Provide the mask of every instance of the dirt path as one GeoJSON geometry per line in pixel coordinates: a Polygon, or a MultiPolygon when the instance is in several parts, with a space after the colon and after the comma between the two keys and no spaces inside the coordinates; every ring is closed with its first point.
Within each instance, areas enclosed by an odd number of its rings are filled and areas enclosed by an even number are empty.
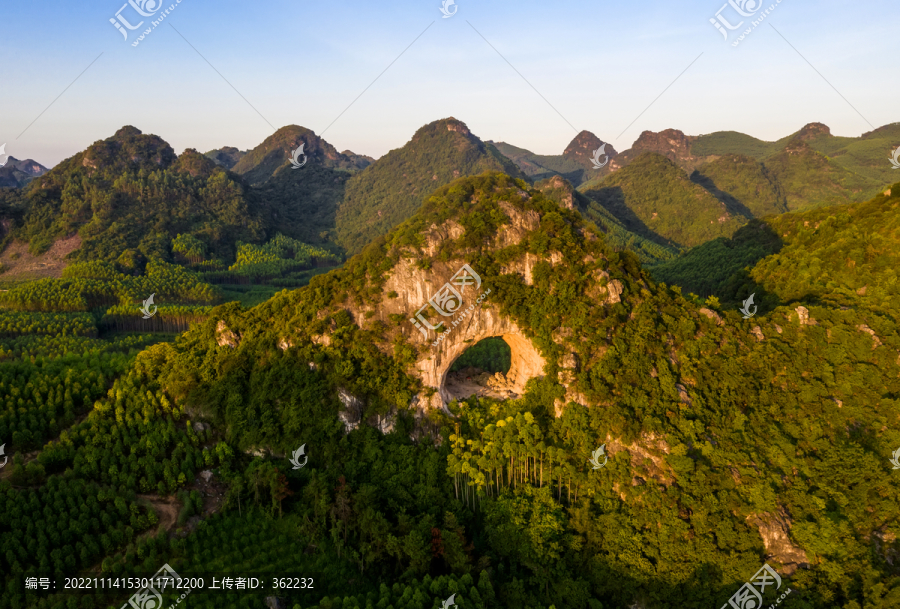
{"type": "Polygon", "coordinates": [[[176,524],[177,518],[182,506],[178,501],[175,496],[162,496],[151,494],[149,495],[137,495],[138,498],[151,504],[159,520],[157,530],[151,533],[146,533],[143,535],[156,535],[160,530],[171,531],[176,524]]]}
{"type": "MultiPolygon", "coordinates": [[[[6,454],[7,461],[6,465],[0,468],[0,480],[5,479],[10,477],[14,468],[12,461],[12,455],[6,454]]],[[[32,451],[24,454],[24,462],[23,466],[35,460],[41,451],[32,451]]],[[[0,456],[0,463],[4,459],[0,456]]]]}

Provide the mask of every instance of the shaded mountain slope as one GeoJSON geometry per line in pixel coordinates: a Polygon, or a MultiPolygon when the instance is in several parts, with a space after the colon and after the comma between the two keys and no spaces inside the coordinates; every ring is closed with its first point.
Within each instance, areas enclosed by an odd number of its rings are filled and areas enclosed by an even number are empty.
{"type": "Polygon", "coordinates": [[[410,141],[402,148],[390,151],[347,182],[344,198],[336,215],[336,242],[351,253],[358,252],[371,240],[387,232],[393,227],[412,216],[432,190],[461,176],[478,174],[486,170],[496,170],[515,176],[525,177],[515,165],[492,146],[483,142],[469,131],[465,124],[452,117],[431,123],[419,129],[410,141]]]}
{"type": "Polygon", "coordinates": [[[748,217],[759,217],[788,212],[788,204],[780,182],[773,169],[747,156],[728,154],[701,165],[691,174],[691,180],[701,186],[732,209],[741,209],[743,214],[748,217]]]}
{"type": "Polygon", "coordinates": [[[536,183],[534,187],[546,196],[566,208],[576,210],[587,220],[595,225],[605,236],[607,244],[618,252],[627,249],[637,254],[643,264],[652,264],[674,258],[678,253],[677,248],[660,244],[656,241],[639,235],[628,230],[622,222],[600,204],[579,192],[568,182],[558,175],[536,183]]]}
{"type": "Polygon", "coordinates": [[[900,182],[868,202],[784,214],[754,221],[742,228],[730,239],[719,239],[695,248],[677,259],[651,268],[655,278],[704,296],[715,295],[724,301],[737,302],[754,292],[767,294],[769,306],[796,301],[858,307],[887,312],[895,309],[900,297],[900,210],[900,182]]]}
{"type": "Polygon", "coordinates": [[[22,187],[35,178],[47,173],[48,169],[42,165],[31,159],[23,160],[19,160],[14,157],[9,156],[3,167],[0,167],[0,189],[5,187],[12,188],[22,187]]]}
{"type": "Polygon", "coordinates": [[[241,151],[234,147],[224,147],[219,149],[215,149],[203,154],[212,160],[217,164],[227,169],[232,169],[237,162],[249,151],[241,151]]]}
{"type": "Polygon", "coordinates": [[[579,191],[597,202],[619,220],[628,230],[665,245],[679,247],[692,247],[720,236],[729,236],[748,219],[742,206],[732,206],[718,199],[692,180],[672,161],[656,153],[644,153],[626,167],[601,180],[592,180],[579,187],[579,191]]]}

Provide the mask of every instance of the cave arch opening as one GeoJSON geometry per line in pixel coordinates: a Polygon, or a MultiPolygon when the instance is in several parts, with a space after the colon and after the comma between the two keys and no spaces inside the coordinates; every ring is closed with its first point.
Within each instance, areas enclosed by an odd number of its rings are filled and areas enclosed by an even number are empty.
{"type": "Polygon", "coordinates": [[[499,336],[489,336],[473,342],[450,364],[443,375],[441,391],[445,401],[464,400],[471,396],[490,397],[497,399],[514,399],[524,394],[524,386],[528,379],[541,373],[543,361],[529,340],[519,334],[507,333],[499,336]]]}

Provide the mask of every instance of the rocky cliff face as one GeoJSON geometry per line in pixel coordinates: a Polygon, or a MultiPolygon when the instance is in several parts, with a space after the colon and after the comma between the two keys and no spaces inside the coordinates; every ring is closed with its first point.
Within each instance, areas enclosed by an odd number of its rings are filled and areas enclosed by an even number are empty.
{"type": "MultiPolygon", "coordinates": [[[[605,142],[589,131],[583,130],[572,140],[563,153],[563,157],[577,162],[586,167],[593,167],[591,160],[595,151],[603,146],[605,142]]],[[[612,158],[618,154],[615,149],[611,144],[607,143],[604,149],[605,154],[612,158]]]]}
{"type": "MultiPolygon", "coordinates": [[[[557,334],[553,345],[540,347],[532,333],[502,311],[496,299],[496,281],[501,277],[518,276],[524,286],[534,286],[536,267],[569,269],[570,263],[561,252],[550,250],[541,255],[528,252],[526,244],[542,226],[543,215],[528,206],[532,195],[516,187],[508,191],[508,199],[500,200],[491,213],[503,216],[497,231],[485,238],[480,250],[511,252],[492,271],[479,265],[479,251],[463,245],[467,232],[464,220],[454,217],[431,223],[419,231],[418,246],[405,246],[398,251],[398,259],[384,275],[379,294],[371,299],[347,298],[338,305],[317,312],[316,317],[322,320],[343,308],[362,329],[386,329],[377,345],[384,354],[393,354],[398,340],[413,346],[418,354],[406,372],[419,379],[424,391],[414,400],[419,408],[443,408],[455,397],[446,387],[450,367],[469,347],[486,338],[501,337],[511,348],[511,367],[505,378],[509,392],[522,395],[529,380],[551,374],[566,388],[566,398],[558,404],[558,411],[570,400],[586,405],[588,401],[574,389],[579,359],[573,344],[579,340],[571,331],[557,334]],[[547,365],[559,359],[558,368],[547,365]]],[[[600,306],[613,306],[627,299],[626,286],[607,272],[608,260],[599,252],[575,263],[587,265],[587,296],[600,306]]],[[[332,343],[330,336],[332,329],[307,337],[283,337],[279,343],[285,348],[307,340],[326,347],[332,343]]],[[[347,414],[348,426],[358,420],[358,413],[347,414]]],[[[597,240],[593,233],[581,232],[586,241],[597,240]]]]}
{"type": "Polygon", "coordinates": [[[642,152],[654,152],[665,156],[690,173],[697,165],[712,159],[694,155],[691,151],[691,147],[694,137],[685,135],[682,131],[674,129],[667,129],[660,132],[644,131],[635,142],[631,149],[632,154],[638,154],[642,152]]]}

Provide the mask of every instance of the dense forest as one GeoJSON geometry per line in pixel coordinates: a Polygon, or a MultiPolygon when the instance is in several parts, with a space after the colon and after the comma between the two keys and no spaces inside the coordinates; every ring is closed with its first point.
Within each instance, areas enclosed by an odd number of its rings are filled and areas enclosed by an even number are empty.
{"type": "MultiPolygon", "coordinates": [[[[437,607],[453,593],[459,607],[694,607],[721,604],[765,562],[777,565],[791,586],[795,607],[888,607],[900,600],[900,576],[891,565],[897,524],[889,458],[900,436],[884,424],[900,415],[897,324],[887,312],[806,302],[808,317],[783,303],[747,322],[712,299],[698,305],[675,288],[655,283],[629,252],[616,252],[576,213],[509,177],[489,173],[438,189],[416,216],[336,271],[314,278],[308,287],[280,294],[249,311],[233,303],[220,306],[176,341],[158,343],[133,356],[105,395],[77,395],[95,404],[88,417],[45,444],[34,466],[6,487],[7,500],[27,505],[33,492],[75,492],[92,484],[109,490],[84,506],[86,522],[109,515],[109,553],[100,568],[114,574],[154,572],[164,561],[183,574],[220,569],[317,573],[321,589],[280,595],[288,607],[437,607]],[[359,306],[382,301],[385,278],[404,255],[413,254],[425,264],[463,250],[496,296],[491,305],[520,324],[548,359],[548,370],[557,371],[562,353],[573,350],[583,363],[572,382],[590,406],[555,406],[565,392],[555,372],[531,383],[523,398],[502,401],[474,397],[420,421],[410,403],[421,388],[409,371],[420,347],[411,341],[415,330],[349,314],[359,306]],[[139,535],[153,525],[140,497],[179,495],[181,535],[139,535]],[[520,254],[492,248],[490,236],[510,221],[501,201],[542,219],[522,240],[520,254]],[[512,255],[548,255],[556,251],[566,263],[536,270],[532,285],[500,270],[512,255]],[[393,430],[385,435],[368,424],[346,429],[340,390],[363,401],[363,418],[393,416],[393,430]],[[453,218],[466,232],[430,256],[423,251],[419,232],[453,218]],[[209,469],[223,496],[214,516],[193,495],[201,469],[209,469]],[[593,296],[599,270],[623,284],[622,302],[604,305],[593,296]],[[306,467],[292,471],[285,456],[302,443],[310,449],[306,467]],[[788,546],[768,548],[761,532],[785,529],[788,546]],[[610,463],[592,471],[587,457],[604,443],[610,463]],[[559,327],[572,328],[570,338],[559,338],[559,327]]],[[[75,562],[61,566],[72,574],[101,556],[86,540],[36,536],[34,554],[6,554],[4,571],[15,574],[70,543],[75,562]]],[[[200,607],[251,607],[265,602],[261,596],[212,597],[199,593],[190,601],[200,607]]],[[[50,594],[30,607],[90,606],[89,599],[50,594]]],[[[897,198],[881,197],[868,204],[895,218],[897,198]]],[[[48,517],[41,512],[15,513],[15,519],[48,517]]]]}
{"type": "MultiPolygon", "coordinates": [[[[24,590],[25,576],[150,575],[167,563],[183,576],[217,573],[313,575],[315,590],[214,595],[193,591],[184,606],[233,607],[419,609],[440,607],[451,594],[461,609],[664,608],[720,607],[766,563],[790,585],[792,607],[886,608],[900,605],[898,494],[889,458],[900,445],[900,340],[895,313],[900,183],[863,202],[792,211],[801,177],[794,159],[779,165],[781,149],[734,137],[694,141],[722,155],[687,173],[673,161],[649,152],[580,191],[558,176],[532,185],[496,150],[450,118],[424,127],[407,146],[378,161],[333,149],[309,130],[289,127],[258,150],[175,154],[166,143],[128,127],[18,189],[0,189],[0,215],[10,223],[3,246],[26,240],[36,256],[74,232],[82,239],[59,276],[27,281],[17,275],[0,285],[0,441],[10,459],[0,470],[0,609],[121,607],[129,593],[75,594],[24,590]],[[520,397],[504,400],[476,396],[428,409],[433,392],[419,372],[434,355],[398,305],[397,277],[458,267],[469,263],[491,293],[478,314],[512,323],[547,364],[520,397]],[[322,182],[347,205],[309,218],[290,203],[322,182]],[[284,149],[302,141],[321,166],[306,175],[285,166],[284,149]],[[755,292],[760,312],[744,320],[735,305],[755,292]],[[287,458],[303,444],[309,460],[296,470],[287,458]],[[595,469],[588,460],[602,445],[609,462],[595,469]],[[151,292],[157,306],[149,318],[141,309],[151,292]],[[691,206],[691,217],[664,211],[691,206]]],[[[515,354],[502,338],[473,342],[446,370],[510,371],[515,354]]],[[[808,156],[850,150],[856,142],[831,143],[810,138],[808,156]]],[[[439,281],[411,288],[434,293],[439,281]]]]}
{"type": "Polygon", "coordinates": [[[693,247],[720,236],[731,236],[748,218],[743,207],[730,207],[691,179],[673,162],[658,154],[644,153],[627,166],[605,178],[589,181],[579,186],[579,191],[594,200],[622,222],[627,229],[643,237],[657,240],[660,244],[678,247],[693,247]],[[645,178],[649,175],[655,176],[651,181],[645,178]]]}
{"type": "Polygon", "coordinates": [[[900,185],[896,184],[870,201],[845,206],[784,214],[754,221],[741,229],[730,239],[718,239],[704,244],[671,261],[650,267],[655,278],[705,296],[715,296],[722,301],[735,302],[754,292],[764,296],[764,302],[774,303],[799,301],[871,309],[886,314],[895,308],[899,296],[897,273],[900,244],[900,220],[897,197],[891,193],[900,192],[900,185]]]}

